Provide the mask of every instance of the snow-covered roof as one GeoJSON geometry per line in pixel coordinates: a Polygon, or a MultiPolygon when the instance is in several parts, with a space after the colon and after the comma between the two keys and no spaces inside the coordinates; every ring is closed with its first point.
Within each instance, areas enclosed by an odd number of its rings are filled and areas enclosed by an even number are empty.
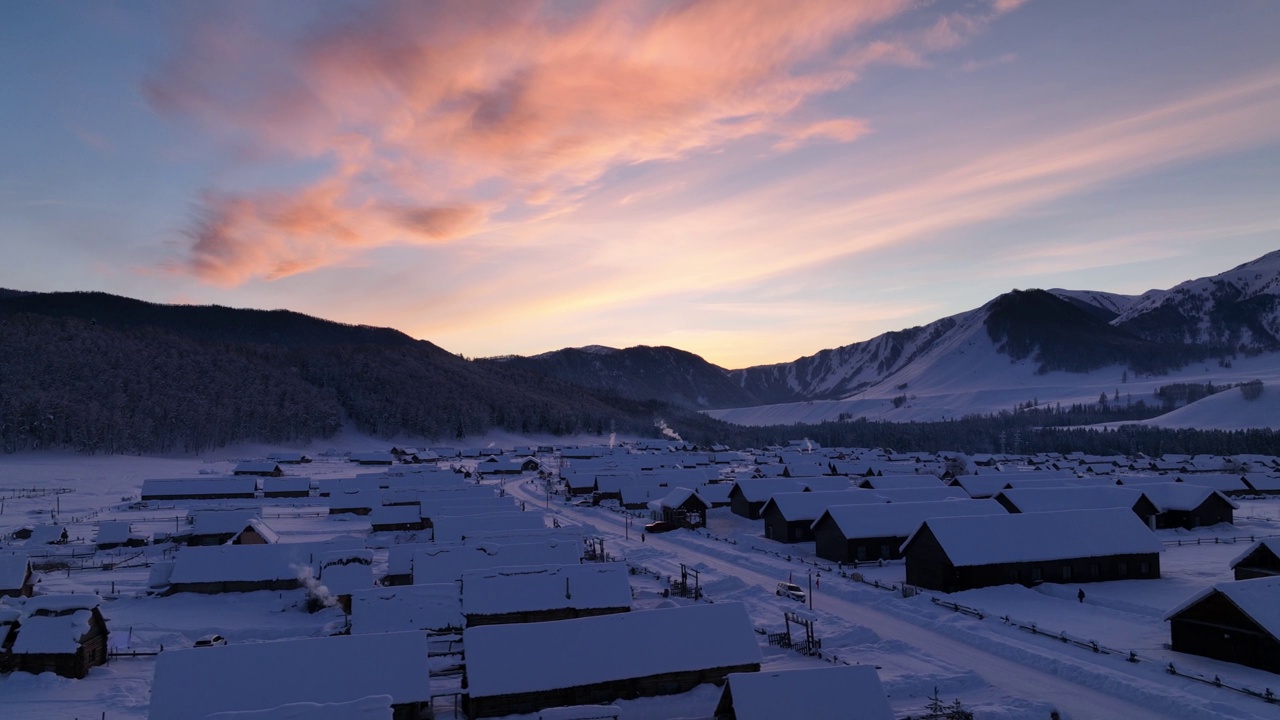
{"type": "Polygon", "coordinates": [[[19,605],[22,615],[13,649],[14,654],[65,654],[74,653],[78,650],[80,639],[90,631],[95,609],[100,605],[100,599],[97,595],[85,593],[81,594],[57,594],[27,598],[19,605]]]}
{"type": "Polygon", "coordinates": [[[100,545],[107,544],[123,544],[131,540],[146,539],[145,535],[134,533],[129,522],[125,521],[100,521],[97,526],[97,532],[95,538],[95,542],[100,545]]]}
{"type": "Polygon", "coordinates": [[[20,622],[12,650],[13,654],[72,654],[78,652],[80,641],[91,629],[94,609],[79,609],[56,615],[26,615],[20,622]]]}
{"type": "Polygon", "coordinates": [[[895,717],[875,668],[869,665],[847,665],[766,672],[734,673],[728,676],[723,696],[731,697],[734,716],[739,720],[776,720],[795,718],[826,720],[855,717],[859,720],[891,720],[895,717]]]}
{"type": "Polygon", "coordinates": [[[200,720],[215,712],[269,709],[296,702],[332,703],[353,701],[373,695],[390,695],[394,704],[431,701],[431,683],[427,660],[427,636],[417,631],[297,639],[166,651],[157,656],[149,716],[154,720],[200,720]]]}
{"type": "Polygon", "coordinates": [[[263,521],[258,518],[250,518],[243,529],[233,537],[231,542],[234,542],[248,531],[252,530],[268,544],[273,544],[278,543],[280,539],[278,534],[263,521]]]}
{"type": "Polygon", "coordinates": [[[314,568],[316,556],[330,551],[359,547],[358,541],[341,539],[327,542],[282,544],[199,546],[182,548],[175,556],[173,571],[169,579],[171,584],[181,584],[236,581],[249,582],[294,579],[301,579],[308,568],[314,568]]]}
{"type": "Polygon", "coordinates": [[[1253,472],[1244,474],[1244,479],[1249,486],[1255,490],[1262,491],[1275,491],[1280,490],[1280,478],[1272,474],[1263,472],[1253,472]]]}
{"type": "Polygon", "coordinates": [[[931,475],[883,475],[885,476],[867,477],[860,480],[861,485],[878,491],[882,489],[894,489],[940,487],[944,486],[943,480],[931,475]]]}
{"type": "Polygon", "coordinates": [[[319,569],[318,578],[321,584],[331,593],[337,595],[345,595],[371,587],[373,583],[372,563],[373,557],[372,551],[365,549],[353,549],[327,552],[317,555],[317,564],[319,569]]]}
{"type": "Polygon", "coordinates": [[[37,613],[60,613],[78,610],[87,610],[98,607],[101,601],[99,595],[88,593],[59,593],[61,594],[40,595],[28,598],[22,601],[22,609],[29,615],[37,613]]]}
{"type": "Polygon", "coordinates": [[[1142,498],[1142,490],[1133,487],[1113,486],[1097,486],[1093,487],[1031,488],[1015,488],[1002,491],[997,497],[1003,496],[1021,512],[1041,512],[1059,510],[1073,510],[1107,508],[1132,508],[1142,498]]]}
{"type": "Polygon", "coordinates": [[[1245,491],[1249,489],[1243,478],[1243,474],[1211,473],[1185,473],[1177,475],[1177,481],[1187,484],[1200,485],[1213,488],[1220,491],[1245,491]]]}
{"type": "Polygon", "coordinates": [[[376,507],[381,506],[381,487],[344,487],[340,489],[330,491],[328,502],[330,509],[351,510],[376,507]]]}
{"type": "Polygon", "coordinates": [[[872,491],[863,489],[851,489],[843,491],[809,492],[788,492],[775,494],[766,503],[762,509],[762,515],[774,506],[786,521],[815,520],[826,508],[838,505],[873,503],[887,503],[885,499],[872,491]]]}
{"type": "Polygon", "coordinates": [[[19,589],[24,586],[29,570],[29,560],[26,555],[12,554],[0,554],[0,592],[19,589]]]}
{"type": "Polygon", "coordinates": [[[417,524],[422,521],[420,506],[416,504],[404,505],[377,506],[373,507],[368,517],[370,524],[375,525],[417,524]]]}
{"type": "Polygon", "coordinates": [[[1122,508],[974,516],[940,517],[929,519],[902,547],[909,547],[926,526],[938,540],[953,565],[959,567],[1006,563],[1109,556],[1121,554],[1147,554],[1160,552],[1163,544],[1131,510],[1122,508]]]}
{"type": "Polygon", "coordinates": [[[291,703],[264,710],[219,712],[206,716],[204,720],[393,720],[392,698],[388,695],[374,695],[348,702],[334,703],[315,703],[309,702],[291,703]]]}
{"type": "Polygon", "coordinates": [[[239,474],[246,473],[261,473],[280,472],[279,466],[275,461],[265,460],[249,460],[239,462],[233,470],[233,473],[239,474]]]}
{"type": "Polygon", "coordinates": [[[804,487],[801,482],[783,478],[744,478],[736,481],[734,485],[748,502],[765,502],[775,494],[783,492],[797,492],[802,491],[804,487]]]}
{"type": "Polygon", "coordinates": [[[937,501],[846,505],[828,507],[821,517],[814,523],[815,528],[825,517],[835,522],[841,533],[847,538],[907,537],[917,529],[921,523],[930,518],[961,515],[988,515],[1007,514],[1006,509],[994,500],[965,499],[937,501]]]}
{"type": "Polygon", "coordinates": [[[478,626],[465,630],[468,690],[472,698],[543,691],[679,672],[759,664],[763,656],[745,608],[741,603],[727,602],[623,613],[541,623],[478,626]],[[547,662],[548,648],[559,648],[555,662],[547,662]],[[620,638],[631,638],[635,642],[620,642],[620,638]]]}
{"type": "Polygon", "coordinates": [[[425,518],[433,518],[444,515],[472,515],[513,509],[518,507],[514,498],[494,496],[488,488],[468,488],[469,492],[456,491],[424,492],[419,495],[420,515],[425,518]]]}
{"type": "Polygon", "coordinates": [[[582,556],[581,541],[548,541],[504,544],[490,543],[479,545],[446,544],[435,547],[422,547],[414,553],[412,571],[415,584],[424,583],[454,582],[460,580],[465,572],[507,566],[546,565],[555,564],[569,565],[578,563],[582,556]]]}
{"type": "Polygon", "coordinates": [[[458,585],[454,582],[371,588],[352,592],[351,632],[358,634],[415,630],[441,630],[447,628],[462,628],[465,623],[462,613],[458,585]]]}
{"type": "Polygon", "coordinates": [[[591,563],[547,566],[503,567],[465,572],[462,577],[462,606],[465,615],[494,615],[516,612],[575,609],[630,608],[631,595],[627,566],[622,563],[591,563]]]}
{"type": "Polygon", "coordinates": [[[57,524],[42,524],[34,526],[30,537],[26,544],[30,546],[59,543],[66,540],[68,533],[65,525],[57,524]]]}
{"type": "Polygon", "coordinates": [[[990,473],[992,474],[957,476],[953,482],[961,488],[972,498],[985,498],[994,496],[1010,482],[1000,473],[990,473]]]}
{"type": "Polygon", "coordinates": [[[827,476],[804,477],[798,479],[803,488],[812,492],[841,491],[849,490],[856,487],[855,482],[847,476],[827,476]]]}
{"type": "Polygon", "coordinates": [[[284,476],[279,477],[267,477],[262,479],[262,487],[264,492],[302,491],[306,491],[310,489],[312,481],[310,477],[284,476]]]}
{"type": "Polygon", "coordinates": [[[732,485],[728,483],[702,484],[697,489],[697,493],[710,504],[723,504],[729,502],[729,495],[732,485]]]}
{"type": "Polygon", "coordinates": [[[938,486],[934,487],[917,487],[882,489],[877,489],[870,491],[891,503],[910,502],[937,501],[951,499],[970,499],[969,495],[961,487],[947,486],[938,486]]]}
{"type": "Polygon", "coordinates": [[[511,511],[462,516],[444,515],[433,518],[434,540],[444,542],[463,540],[469,532],[520,528],[525,529],[534,529],[547,526],[544,515],[539,509],[525,512],[515,510],[511,511]]]}
{"type": "Polygon", "coordinates": [[[1169,611],[1163,618],[1167,621],[1203,599],[1215,593],[1220,593],[1250,618],[1274,637],[1280,640],[1280,576],[1251,579],[1219,583],[1203,590],[1169,611]]]}
{"type": "Polygon", "coordinates": [[[248,526],[249,520],[259,518],[261,511],[254,509],[205,509],[190,511],[189,515],[191,520],[191,533],[195,535],[226,535],[238,533],[248,526]]]}

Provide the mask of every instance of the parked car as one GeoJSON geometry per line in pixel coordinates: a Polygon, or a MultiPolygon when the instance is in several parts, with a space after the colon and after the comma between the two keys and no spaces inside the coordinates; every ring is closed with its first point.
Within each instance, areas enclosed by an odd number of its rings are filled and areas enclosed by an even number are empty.
{"type": "Polygon", "coordinates": [[[667,521],[655,521],[644,526],[644,530],[649,533],[659,533],[666,532],[678,529],[680,526],[675,523],[667,521]]]}
{"type": "Polygon", "coordinates": [[[220,646],[228,644],[226,640],[223,636],[216,634],[202,636],[194,642],[193,647],[197,648],[204,647],[220,646]]]}
{"type": "Polygon", "coordinates": [[[775,595],[786,597],[803,603],[807,600],[806,592],[798,586],[789,582],[778,582],[775,595]]]}

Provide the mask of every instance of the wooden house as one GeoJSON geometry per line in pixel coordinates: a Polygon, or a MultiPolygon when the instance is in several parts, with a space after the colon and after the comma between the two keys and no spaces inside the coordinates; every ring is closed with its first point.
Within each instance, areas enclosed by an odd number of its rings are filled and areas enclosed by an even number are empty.
{"type": "Polygon", "coordinates": [[[1212,487],[1182,483],[1156,483],[1141,486],[1144,493],[1159,511],[1156,517],[1156,527],[1160,529],[1169,528],[1179,528],[1190,529],[1215,525],[1221,523],[1234,524],[1233,512],[1239,505],[1212,487]]]}
{"type": "Polygon", "coordinates": [[[670,522],[682,527],[694,528],[706,526],[706,514],[711,506],[696,491],[678,486],[658,499],[650,501],[647,506],[654,520],[670,522]]]}
{"type": "Polygon", "coordinates": [[[277,451],[267,455],[266,459],[273,462],[284,464],[303,464],[312,462],[312,459],[303,453],[294,451],[277,451]]]}
{"type": "Polygon", "coordinates": [[[30,597],[33,591],[34,583],[34,576],[29,558],[26,554],[18,554],[0,554],[0,596],[17,597],[30,597]]]}
{"type": "Polygon", "coordinates": [[[504,567],[465,572],[462,577],[462,610],[468,627],[497,624],[553,621],[631,611],[631,593],[627,568],[623,563],[590,563],[586,564],[504,567]]]}
{"type": "Polygon", "coordinates": [[[1210,487],[1219,491],[1228,496],[1239,495],[1248,495],[1253,493],[1253,489],[1248,484],[1243,473],[1213,473],[1200,472],[1196,473],[1180,473],[1175,476],[1175,482],[1210,487]]]}
{"type": "Polygon", "coordinates": [[[1156,528],[1155,518],[1159,513],[1158,508],[1138,488],[1121,486],[1083,486],[1085,487],[1012,488],[1001,491],[993,498],[1012,513],[1029,512],[1048,512],[1060,510],[1079,510],[1124,507],[1131,509],[1149,528],[1156,528]]]}
{"type": "Polygon", "coordinates": [[[311,488],[311,478],[305,477],[287,476],[289,477],[267,477],[262,480],[262,490],[264,498],[302,498],[309,497],[311,488]]]}
{"type": "Polygon", "coordinates": [[[766,503],[773,494],[780,492],[799,492],[804,490],[803,485],[796,481],[767,478],[744,478],[736,481],[729,493],[731,513],[753,520],[760,519],[760,513],[766,503]]]}
{"type": "Polygon", "coordinates": [[[463,641],[467,653],[464,710],[472,719],[534,712],[547,707],[604,703],[619,699],[683,693],[704,682],[720,682],[730,673],[759,671],[762,653],[743,604],[730,602],[621,613],[550,622],[480,626],[465,629],[463,641]],[[548,648],[556,648],[555,672],[547,672],[548,648]],[[634,642],[621,642],[627,637],[648,647],[637,648],[634,642]]]}
{"type": "MultiPolygon", "coordinates": [[[[427,637],[423,632],[413,631],[281,640],[166,651],[157,656],[149,712],[151,720],[203,720],[215,713],[239,713],[269,709],[295,703],[334,704],[351,703],[373,696],[389,697],[394,720],[417,720],[429,713],[432,689],[428,665],[427,637]]],[[[361,717],[344,712],[324,717],[361,717]]]]}
{"type": "Polygon", "coordinates": [[[1006,510],[993,500],[978,500],[966,499],[925,502],[904,502],[829,506],[813,524],[816,554],[825,559],[842,563],[852,563],[900,558],[900,546],[928,518],[955,515],[984,515],[1005,514],[1006,510]]]}
{"type": "Polygon", "coordinates": [[[141,501],[148,502],[166,500],[231,499],[254,499],[258,480],[254,477],[226,477],[217,479],[158,479],[144,480],[141,491],[141,501]]]}
{"type": "Polygon", "coordinates": [[[393,465],[395,461],[395,456],[386,451],[367,451],[365,452],[352,452],[348,457],[349,461],[362,465],[393,465]]]}
{"type": "Polygon", "coordinates": [[[100,550],[105,550],[123,547],[142,547],[149,544],[149,537],[133,532],[131,524],[126,521],[103,521],[98,523],[95,541],[95,547],[100,550]]]}
{"type": "Polygon", "coordinates": [[[926,520],[904,544],[901,551],[906,561],[906,583],[946,593],[1002,584],[1083,583],[1109,580],[1158,578],[1161,542],[1131,511],[1123,508],[977,516],[939,517],[926,520]]]}
{"type": "Polygon", "coordinates": [[[1198,655],[1257,668],[1273,673],[1280,673],[1280,577],[1263,577],[1217,584],[1200,592],[1172,610],[1164,617],[1171,625],[1171,646],[1174,651],[1198,655]]]}
{"type": "Polygon", "coordinates": [[[416,531],[425,529],[427,524],[421,514],[421,506],[416,502],[412,504],[380,505],[372,508],[369,517],[372,531],[378,532],[389,531],[416,531]]]}
{"type": "Polygon", "coordinates": [[[562,475],[565,481],[569,495],[576,496],[590,495],[596,492],[597,487],[596,482],[596,475],[592,472],[567,472],[562,475]]]}
{"type": "Polygon", "coordinates": [[[185,592],[212,594],[231,592],[278,591],[302,588],[308,579],[316,576],[316,557],[326,552],[362,548],[364,543],[354,539],[341,539],[326,542],[249,545],[228,545],[184,548],[175,555],[171,573],[167,580],[166,594],[185,592]]]}
{"type": "Polygon", "coordinates": [[[317,575],[318,585],[309,586],[309,607],[314,610],[335,604],[341,607],[344,613],[350,614],[352,610],[352,595],[356,592],[373,587],[372,550],[353,548],[320,553],[316,557],[317,575]]]}
{"type": "Polygon", "coordinates": [[[875,667],[868,665],[836,665],[836,666],[748,673],[735,673],[728,675],[714,714],[715,720],[777,720],[783,718],[803,718],[807,720],[843,720],[847,718],[862,720],[894,720],[895,716],[875,667]]]}
{"type": "Polygon", "coordinates": [[[255,521],[262,530],[256,527],[237,544],[249,544],[274,542],[278,539],[273,531],[262,524],[257,510],[230,510],[212,509],[206,510],[192,511],[189,515],[191,525],[184,535],[188,546],[209,546],[225,544],[242,535],[250,528],[251,523],[255,521]]]}
{"type": "MultiPolygon", "coordinates": [[[[460,581],[466,572],[510,566],[549,565],[570,565],[579,563],[583,557],[581,538],[499,542],[485,542],[473,545],[455,542],[422,544],[413,551],[411,570],[413,584],[422,584],[460,581]]],[[[395,571],[389,560],[389,572],[395,571]]]]}
{"type": "Polygon", "coordinates": [[[1246,550],[1234,559],[1230,564],[1236,580],[1243,580],[1261,577],[1280,576],[1280,538],[1264,538],[1255,542],[1246,550]]]}
{"type": "Polygon", "coordinates": [[[1251,491],[1247,494],[1260,495],[1276,495],[1280,494],[1280,477],[1273,473],[1263,472],[1251,472],[1243,474],[1243,478],[1251,491]]]}
{"type": "Polygon", "coordinates": [[[106,664],[108,631],[105,621],[98,607],[100,600],[97,595],[85,594],[69,595],[47,595],[30,598],[24,601],[22,607],[23,614],[17,625],[16,635],[11,644],[11,662],[14,670],[36,674],[50,671],[67,678],[83,679],[92,667],[106,664]]]}
{"type": "Polygon", "coordinates": [[[68,530],[65,525],[53,523],[55,524],[41,524],[33,526],[27,542],[27,546],[52,545],[66,545],[70,539],[68,530]]]}
{"type": "Polygon", "coordinates": [[[359,634],[409,631],[426,631],[430,633],[460,632],[465,624],[461,609],[459,589],[456,582],[440,583],[379,587],[353,591],[350,618],[352,634],[359,634]]]}
{"type": "Polygon", "coordinates": [[[238,463],[233,470],[232,475],[246,475],[266,477],[280,477],[284,474],[278,463],[268,460],[261,461],[242,461],[238,463]]]}
{"type": "Polygon", "coordinates": [[[761,518],[764,522],[764,537],[784,543],[813,541],[812,523],[829,507],[840,505],[887,502],[870,490],[851,489],[843,491],[776,493],[768,500],[761,512],[761,518]]]}
{"type": "Polygon", "coordinates": [[[21,610],[0,602],[0,674],[12,672],[13,668],[13,659],[11,648],[17,632],[19,620],[22,614],[21,610]]]}

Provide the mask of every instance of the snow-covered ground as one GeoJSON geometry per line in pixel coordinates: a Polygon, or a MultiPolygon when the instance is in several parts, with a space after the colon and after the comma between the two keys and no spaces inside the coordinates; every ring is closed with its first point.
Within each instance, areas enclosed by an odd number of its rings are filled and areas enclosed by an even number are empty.
{"type": "MultiPolygon", "coordinates": [[[[805,587],[812,581],[822,658],[808,657],[761,642],[766,669],[817,667],[834,662],[876,665],[896,715],[918,714],[935,690],[946,701],[958,698],[981,719],[1046,719],[1055,708],[1066,718],[1277,718],[1280,708],[1242,694],[1168,674],[1167,663],[1236,685],[1280,691],[1280,675],[1168,651],[1165,612],[1208,584],[1230,579],[1227,562],[1245,548],[1235,538],[1280,534],[1280,500],[1242,500],[1237,525],[1189,531],[1159,531],[1169,545],[1162,555],[1163,579],[1089,584],[1085,603],[1076,602],[1077,586],[997,587],[940,597],[983,613],[983,620],[935,604],[929,592],[909,599],[867,583],[900,584],[905,570],[899,562],[857,568],[865,582],[857,582],[813,555],[813,544],[783,545],[761,538],[761,524],[714,509],[706,532],[679,531],[641,538],[639,517],[628,527],[626,514],[604,507],[579,507],[553,497],[549,504],[538,486],[506,479],[505,490],[537,507],[548,505],[560,525],[582,525],[605,539],[605,550],[642,570],[631,578],[637,610],[695,601],[661,596],[669,577],[679,577],[681,564],[698,571],[705,602],[744,602],[756,629],[774,633],[784,628],[783,612],[798,605],[773,593],[776,582],[789,579],[805,587]],[[1062,633],[1121,652],[1104,654],[1019,628],[1033,624],[1049,634],[1062,633]],[[1142,661],[1127,662],[1130,650],[1142,661]]],[[[218,632],[234,644],[323,635],[342,625],[342,612],[332,608],[312,615],[302,611],[303,591],[157,597],[145,594],[149,570],[140,561],[164,556],[164,546],[156,546],[136,560],[137,549],[108,551],[123,567],[44,573],[37,587],[39,593],[90,592],[101,594],[114,650],[148,652],[188,646],[201,635],[218,632]]],[[[99,520],[127,520],[144,533],[169,532],[186,506],[131,509],[143,479],[227,473],[235,460],[277,449],[252,447],[203,456],[158,458],[37,453],[0,456],[0,531],[52,520],[67,524],[71,538],[89,542],[99,520]],[[46,494],[57,487],[71,492],[46,494]]],[[[81,680],[16,672],[0,677],[0,718],[146,718],[155,657],[116,657],[81,680]]],[[[314,500],[271,502],[262,511],[285,543],[367,533],[367,519],[315,514],[314,500]]],[[[711,718],[720,689],[706,685],[680,695],[618,702],[625,719],[711,718]]],[[[349,476],[369,470],[321,455],[310,465],[290,466],[289,473],[320,478],[349,476]]],[[[357,437],[355,449],[385,448],[386,443],[357,437]]],[[[375,569],[385,567],[386,551],[376,550],[375,569]]],[[[628,638],[623,642],[650,643],[652,638],[628,638]]]]}

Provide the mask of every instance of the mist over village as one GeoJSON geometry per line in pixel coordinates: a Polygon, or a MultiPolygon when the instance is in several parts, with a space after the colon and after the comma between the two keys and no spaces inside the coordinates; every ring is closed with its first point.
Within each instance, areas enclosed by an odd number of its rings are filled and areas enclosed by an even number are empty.
{"type": "Polygon", "coordinates": [[[0,718],[125,720],[1265,720],[1280,714],[1280,176],[1280,7],[1257,1],[1057,4],[1042,0],[615,0],[145,2],[0,5],[0,116],[0,533],[0,718]]]}

